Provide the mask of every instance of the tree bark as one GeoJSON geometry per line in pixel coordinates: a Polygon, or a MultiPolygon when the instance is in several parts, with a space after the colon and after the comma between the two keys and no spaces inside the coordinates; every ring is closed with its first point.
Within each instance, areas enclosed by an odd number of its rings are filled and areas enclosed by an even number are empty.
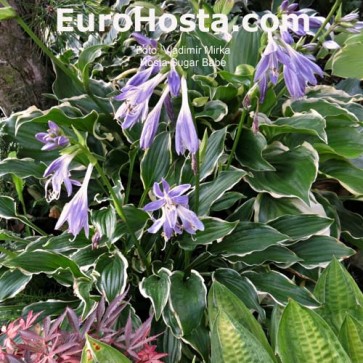
{"type": "MultiPolygon", "coordinates": [[[[51,72],[42,60],[41,52],[37,48],[22,30],[15,20],[0,21],[0,107],[5,115],[8,116],[13,112],[22,110],[30,106],[35,105],[40,108],[47,108],[48,100],[42,94],[50,91],[50,76],[51,72]]],[[[21,16],[22,12],[19,0],[10,0],[9,3],[21,16]]]]}

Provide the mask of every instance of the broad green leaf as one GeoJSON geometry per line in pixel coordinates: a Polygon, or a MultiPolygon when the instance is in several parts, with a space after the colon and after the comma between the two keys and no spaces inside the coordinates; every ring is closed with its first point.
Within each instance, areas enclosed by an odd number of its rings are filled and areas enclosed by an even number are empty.
{"type": "Polygon", "coordinates": [[[254,134],[252,130],[244,128],[237,147],[236,152],[236,157],[240,164],[253,170],[258,171],[272,171],[276,169],[263,157],[262,152],[266,148],[267,144],[266,140],[261,133],[254,134]]]}
{"type": "Polygon", "coordinates": [[[16,205],[14,199],[10,197],[4,196],[0,196],[0,218],[9,219],[17,218],[16,209],[16,205]]]}
{"type": "Polygon", "coordinates": [[[48,316],[60,316],[65,310],[67,308],[77,309],[79,305],[79,300],[66,301],[50,299],[46,301],[41,301],[27,305],[24,308],[21,315],[23,316],[27,315],[31,310],[34,313],[40,313],[39,320],[41,320],[48,316]]]}
{"type": "Polygon", "coordinates": [[[317,215],[303,214],[299,215],[285,215],[274,220],[269,222],[268,224],[280,232],[290,237],[295,240],[309,239],[312,235],[325,233],[329,231],[328,228],[333,222],[333,220],[328,218],[323,218],[317,215]]]}
{"type": "Polygon", "coordinates": [[[110,243],[114,242],[114,238],[115,234],[117,220],[116,217],[116,213],[113,207],[109,205],[109,207],[100,209],[95,211],[92,210],[92,223],[101,237],[106,237],[107,241],[110,243]]]}
{"type": "Polygon", "coordinates": [[[275,271],[271,271],[267,272],[247,272],[242,275],[249,279],[260,293],[266,293],[270,295],[273,300],[279,304],[286,305],[291,298],[306,306],[315,307],[319,306],[319,302],[314,297],[308,290],[297,285],[283,274],[275,271]]]}
{"type": "Polygon", "coordinates": [[[235,229],[237,222],[227,222],[223,220],[216,218],[206,217],[201,220],[204,225],[204,231],[197,231],[195,235],[185,234],[178,240],[180,247],[187,250],[193,250],[199,245],[207,245],[217,240],[221,240],[235,229]]]}
{"type": "Polygon", "coordinates": [[[299,199],[295,198],[274,198],[268,194],[264,193],[260,193],[256,199],[254,204],[255,220],[265,223],[278,218],[285,215],[315,214],[325,218],[327,215],[323,206],[316,201],[314,196],[311,192],[310,197],[310,205],[308,205],[299,199]]]}
{"type": "Polygon", "coordinates": [[[223,129],[215,131],[209,136],[206,149],[205,155],[201,161],[200,174],[200,181],[204,180],[207,176],[211,175],[217,166],[220,158],[223,154],[227,129],[223,127],[223,129]]]}
{"type": "Polygon", "coordinates": [[[338,258],[346,258],[356,253],[354,250],[348,247],[334,238],[329,236],[313,236],[307,240],[299,242],[289,247],[289,248],[304,261],[298,262],[302,265],[308,268],[323,267],[332,260],[334,256],[338,258]]]}
{"type": "Polygon", "coordinates": [[[348,161],[346,160],[331,159],[320,164],[320,169],[321,173],[331,178],[339,181],[342,186],[352,193],[356,195],[363,195],[363,170],[356,167],[348,161]]]}
{"type": "Polygon", "coordinates": [[[361,55],[363,51],[363,42],[348,44],[335,54],[333,58],[332,69],[334,75],[345,78],[354,78],[363,79],[363,71],[361,65],[361,55]]]}
{"type": "Polygon", "coordinates": [[[187,335],[200,325],[206,306],[206,296],[207,290],[203,279],[198,272],[192,270],[190,276],[185,279],[185,274],[180,271],[173,272],[170,278],[171,282],[170,294],[169,299],[171,306],[183,335],[187,335]]]}
{"type": "Polygon", "coordinates": [[[326,269],[322,273],[315,287],[314,294],[318,300],[322,303],[322,307],[318,311],[329,323],[335,330],[337,332],[339,331],[347,313],[349,313],[354,316],[363,318],[363,295],[356,283],[350,274],[338,260],[334,258],[326,269]]]}
{"type": "Polygon", "coordinates": [[[169,298],[171,282],[170,279],[170,271],[164,268],[163,268],[158,271],[157,275],[153,275],[145,278],[141,281],[139,286],[140,292],[145,298],[149,298],[151,300],[155,314],[155,318],[158,322],[167,303],[169,298]]]}
{"type": "MultiPolygon", "coordinates": [[[[199,204],[198,215],[207,215],[212,204],[217,200],[222,197],[225,192],[229,190],[243,178],[246,174],[246,172],[240,169],[231,168],[231,169],[227,171],[222,171],[212,182],[203,183],[200,185],[199,204]]],[[[195,192],[192,192],[190,196],[190,205],[193,206],[195,202],[195,192]]]]}
{"type": "Polygon", "coordinates": [[[39,179],[42,179],[45,169],[45,165],[36,163],[34,160],[28,158],[24,159],[6,158],[0,162],[0,177],[1,177],[7,174],[14,174],[20,178],[26,178],[30,176],[33,176],[39,179]]]}
{"type": "Polygon", "coordinates": [[[167,174],[171,160],[171,143],[170,134],[167,132],[161,132],[155,139],[153,143],[149,149],[145,153],[140,165],[141,171],[141,178],[145,189],[150,189],[155,182],[159,183],[163,177],[165,177],[167,174]]]}
{"type": "Polygon", "coordinates": [[[183,337],[182,340],[189,345],[196,351],[198,352],[205,362],[207,362],[209,358],[211,346],[210,348],[210,333],[209,329],[205,326],[201,324],[198,328],[194,329],[191,334],[188,335],[183,337]]]}
{"type": "Polygon", "coordinates": [[[246,197],[242,194],[238,192],[228,192],[224,194],[225,195],[218,200],[217,200],[211,208],[212,211],[216,212],[228,209],[232,207],[235,203],[246,197]]]}
{"type": "Polygon", "coordinates": [[[340,121],[349,124],[356,123],[359,121],[355,115],[347,110],[344,106],[327,100],[321,97],[317,98],[310,98],[302,100],[287,100],[283,106],[284,115],[288,117],[293,116],[297,112],[301,113],[314,111],[318,112],[321,116],[325,118],[331,116],[337,116],[343,119],[340,121]]]}
{"type": "Polygon", "coordinates": [[[217,281],[225,286],[245,304],[247,308],[258,312],[261,318],[264,319],[265,313],[260,304],[255,286],[246,277],[242,276],[236,271],[232,269],[228,268],[221,268],[216,270],[213,274],[213,280],[217,281]]]}
{"type": "Polygon", "coordinates": [[[69,269],[75,277],[83,277],[88,279],[88,277],[82,273],[76,263],[69,258],[59,253],[50,252],[50,251],[37,250],[30,252],[26,251],[13,258],[4,261],[5,266],[13,268],[17,268],[26,273],[34,274],[45,273],[53,274],[60,269],[69,269]]]}
{"type": "Polygon", "coordinates": [[[16,17],[17,16],[16,11],[11,7],[7,6],[5,7],[1,7],[0,10],[0,21],[12,19],[16,17]]]}
{"type": "Polygon", "coordinates": [[[228,106],[223,102],[219,100],[215,100],[208,102],[204,107],[203,111],[200,112],[195,115],[195,118],[211,118],[214,122],[218,122],[222,121],[224,117],[228,114],[228,106]]]}
{"type": "Polygon", "coordinates": [[[224,238],[222,242],[213,244],[210,249],[213,253],[221,254],[225,256],[243,256],[256,251],[262,251],[273,245],[280,244],[289,240],[289,236],[282,234],[273,228],[264,224],[249,222],[240,222],[231,234],[224,238]]]}
{"type": "Polygon", "coordinates": [[[305,362],[314,363],[328,362],[335,363],[350,363],[351,361],[328,324],[316,313],[312,310],[302,307],[292,299],[284,310],[279,326],[278,337],[278,353],[283,363],[307,363],[305,362]]]}
{"type": "Polygon", "coordinates": [[[226,65],[225,69],[231,73],[235,73],[237,67],[242,64],[247,64],[252,66],[256,66],[258,62],[259,54],[260,42],[261,34],[259,31],[255,32],[249,32],[241,27],[239,31],[233,33],[233,37],[227,46],[230,50],[230,54],[226,54],[223,59],[226,61],[226,65]]]}
{"type": "MultiPolygon", "coordinates": [[[[303,260],[297,256],[297,255],[287,248],[282,246],[272,246],[263,251],[259,251],[243,256],[242,258],[238,257],[238,259],[247,265],[252,266],[265,264],[267,262],[271,262],[277,265],[285,268],[289,267],[297,262],[303,260]]],[[[228,259],[233,263],[234,259],[228,259]]],[[[237,263],[237,257],[236,260],[237,263]]]]}
{"type": "Polygon", "coordinates": [[[106,344],[87,335],[86,336],[86,343],[82,352],[82,357],[80,363],[132,363],[129,359],[119,351],[109,345],[106,344]]]}
{"type": "Polygon", "coordinates": [[[168,356],[164,357],[163,359],[165,363],[172,363],[179,362],[181,358],[182,343],[181,339],[176,338],[172,332],[171,329],[167,328],[164,332],[162,338],[162,349],[164,352],[168,352],[168,356]]]}
{"type": "Polygon", "coordinates": [[[83,73],[88,65],[93,62],[99,57],[102,55],[103,51],[106,47],[105,45],[100,44],[98,45],[93,45],[86,48],[81,52],[79,56],[78,61],[76,65],[82,73],[83,73]]]}
{"type": "Polygon", "coordinates": [[[218,362],[218,357],[220,362],[262,362],[262,357],[267,362],[275,362],[274,355],[260,324],[256,320],[248,309],[237,296],[233,294],[230,290],[218,282],[214,281],[210,290],[208,297],[208,308],[211,330],[212,328],[212,362],[218,362]]]}
{"type": "Polygon", "coordinates": [[[327,143],[327,137],[325,129],[326,123],[324,118],[319,114],[313,110],[303,114],[296,113],[291,117],[284,118],[280,118],[270,123],[260,123],[259,128],[262,133],[265,134],[268,139],[274,138],[275,136],[283,134],[295,134],[293,133],[302,134],[313,135],[319,137],[323,142],[327,143]]]}
{"type": "Polygon", "coordinates": [[[275,198],[286,197],[297,197],[309,205],[309,197],[310,189],[317,176],[318,166],[318,157],[317,153],[310,144],[306,143],[293,149],[289,150],[281,144],[276,144],[263,154],[265,158],[277,171],[268,171],[254,172],[253,177],[247,176],[245,178],[252,188],[258,192],[266,192],[275,198]]]}
{"type": "Polygon", "coordinates": [[[235,2],[235,0],[217,0],[213,7],[214,13],[217,14],[222,14],[227,15],[230,13],[234,6],[235,2]]]}
{"type": "Polygon", "coordinates": [[[25,275],[18,270],[8,270],[1,274],[0,279],[0,303],[7,299],[13,298],[20,292],[25,289],[26,286],[31,279],[31,276],[25,275]]]}
{"type": "Polygon", "coordinates": [[[346,352],[347,352],[352,362],[353,363],[361,363],[363,360],[363,324],[355,319],[349,315],[346,316],[339,333],[339,339],[346,352]]]}
{"type": "Polygon", "coordinates": [[[128,275],[127,274],[128,262],[121,252],[115,252],[111,254],[106,254],[102,256],[98,261],[95,269],[100,275],[98,279],[97,284],[98,288],[101,293],[107,300],[109,302],[113,301],[116,297],[120,295],[125,291],[127,280],[128,275]]]}

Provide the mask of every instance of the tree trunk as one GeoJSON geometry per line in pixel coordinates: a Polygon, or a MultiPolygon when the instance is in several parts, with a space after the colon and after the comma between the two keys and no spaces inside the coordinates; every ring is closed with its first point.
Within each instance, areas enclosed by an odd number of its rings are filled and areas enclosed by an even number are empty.
{"type": "MultiPolygon", "coordinates": [[[[41,53],[23,31],[15,20],[0,21],[0,107],[5,115],[8,116],[13,112],[22,110],[30,106],[35,105],[40,108],[46,108],[48,102],[42,95],[50,90],[50,76],[51,72],[42,60],[41,53]]],[[[10,0],[9,4],[21,14],[20,0],[10,0]]]]}

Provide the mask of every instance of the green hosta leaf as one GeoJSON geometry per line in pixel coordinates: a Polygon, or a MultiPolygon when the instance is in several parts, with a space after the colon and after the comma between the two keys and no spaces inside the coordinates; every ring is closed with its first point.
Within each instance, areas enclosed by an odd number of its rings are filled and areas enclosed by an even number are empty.
{"type": "Polygon", "coordinates": [[[243,256],[256,251],[262,251],[273,245],[281,243],[290,239],[287,235],[282,234],[273,228],[264,224],[249,222],[240,222],[233,232],[225,238],[222,242],[214,244],[211,248],[210,251],[214,253],[221,254],[225,256],[243,256]]]}
{"type": "Polygon", "coordinates": [[[213,274],[213,280],[217,281],[226,287],[244,303],[248,309],[251,309],[259,313],[263,320],[265,316],[265,312],[259,303],[259,301],[256,288],[254,286],[248,279],[240,275],[237,271],[230,269],[225,268],[221,268],[216,270],[213,274]]]}
{"type": "Polygon", "coordinates": [[[260,193],[256,199],[254,207],[256,219],[260,222],[266,223],[267,222],[278,218],[285,215],[317,214],[324,218],[327,216],[325,210],[322,205],[318,203],[312,193],[310,195],[310,205],[308,205],[302,201],[296,198],[274,198],[268,194],[264,194],[260,193]]]}
{"type": "Polygon", "coordinates": [[[31,310],[34,313],[40,312],[39,320],[43,319],[47,316],[60,316],[65,310],[67,308],[77,309],[79,305],[79,300],[65,301],[59,300],[55,300],[51,299],[53,300],[42,301],[30,304],[24,307],[21,315],[26,316],[31,310]]]}
{"type": "Polygon", "coordinates": [[[179,271],[173,272],[170,278],[171,282],[170,294],[169,299],[171,306],[183,335],[187,335],[200,325],[206,306],[206,296],[207,290],[203,279],[198,272],[192,270],[190,276],[186,280],[183,272],[179,271]]]}
{"type": "Polygon", "coordinates": [[[45,166],[41,164],[37,164],[34,160],[28,158],[26,159],[22,159],[8,158],[0,162],[0,177],[1,177],[7,174],[14,174],[20,178],[26,178],[30,176],[33,176],[39,179],[42,178],[45,170],[45,166]]]}
{"type": "Polygon", "coordinates": [[[16,205],[14,199],[10,197],[4,196],[0,196],[0,218],[9,219],[17,218],[16,209],[16,205]]]}
{"type": "Polygon", "coordinates": [[[259,273],[253,272],[248,272],[242,275],[251,280],[251,281],[259,292],[268,294],[279,304],[287,304],[290,298],[291,298],[306,306],[316,307],[320,304],[307,289],[298,286],[284,275],[275,271],[271,271],[266,273],[260,272],[259,273]]]}
{"type": "Polygon", "coordinates": [[[283,363],[307,363],[319,363],[327,361],[334,363],[350,363],[351,361],[328,324],[315,312],[306,308],[299,306],[299,304],[291,300],[284,311],[279,325],[278,338],[278,351],[283,363]]]}
{"type": "Polygon", "coordinates": [[[210,323],[212,330],[212,362],[275,362],[274,355],[263,331],[260,324],[256,320],[246,306],[227,288],[218,282],[213,282],[208,297],[208,307],[210,323]]]}
{"type": "Polygon", "coordinates": [[[88,65],[96,60],[96,59],[102,55],[103,51],[106,47],[105,45],[93,45],[86,48],[80,53],[77,64],[76,65],[82,73],[83,73],[88,65]]]}
{"type": "Polygon", "coordinates": [[[162,359],[167,363],[172,363],[179,362],[181,358],[182,342],[181,340],[175,337],[171,330],[172,329],[167,328],[163,334],[162,339],[162,345],[163,349],[161,349],[165,352],[168,352],[168,356],[162,359]]]}
{"type": "Polygon", "coordinates": [[[318,112],[321,116],[325,118],[331,116],[337,116],[342,118],[341,122],[345,122],[348,124],[356,123],[359,121],[355,115],[349,111],[342,105],[328,101],[322,98],[309,98],[302,100],[289,100],[285,103],[283,107],[284,111],[284,115],[288,117],[293,115],[297,112],[301,113],[314,111],[318,112]]]}
{"type": "Polygon", "coordinates": [[[238,192],[228,192],[224,194],[225,195],[215,202],[211,209],[213,211],[220,211],[225,210],[230,208],[237,202],[246,197],[242,194],[238,192]]]}
{"type": "Polygon", "coordinates": [[[183,337],[182,340],[188,344],[196,351],[200,354],[203,359],[204,362],[207,362],[209,358],[211,346],[210,348],[210,333],[209,329],[205,326],[201,324],[198,328],[194,329],[192,333],[188,335],[183,337]]]}
{"type": "Polygon", "coordinates": [[[121,352],[110,346],[87,335],[86,336],[86,343],[82,352],[81,363],[131,363],[131,361],[124,355],[121,352]]]}
{"type": "Polygon", "coordinates": [[[288,247],[304,261],[298,262],[302,265],[308,268],[323,267],[332,260],[334,256],[338,258],[346,258],[356,253],[353,249],[349,248],[335,238],[328,236],[314,236],[309,239],[297,243],[294,245],[288,247]]]}
{"type": "Polygon", "coordinates": [[[302,214],[300,215],[286,215],[269,222],[268,224],[280,232],[290,237],[294,240],[300,240],[309,238],[313,235],[328,231],[329,226],[333,223],[333,220],[328,218],[323,218],[316,215],[302,214]]]}
{"type": "Polygon", "coordinates": [[[211,175],[216,168],[218,164],[219,158],[223,155],[226,135],[227,129],[223,127],[223,129],[215,131],[209,136],[206,149],[205,156],[201,161],[200,176],[200,181],[204,180],[207,176],[211,175]]]}
{"type": "Polygon", "coordinates": [[[27,251],[22,253],[14,258],[9,259],[4,262],[5,266],[13,268],[18,268],[22,271],[32,274],[47,273],[52,274],[61,269],[70,270],[75,277],[83,277],[87,279],[89,278],[82,273],[76,263],[67,257],[59,253],[54,253],[49,251],[38,250],[30,252],[27,251]]]}
{"type": "Polygon", "coordinates": [[[354,165],[345,160],[331,159],[320,165],[320,171],[328,177],[339,181],[342,186],[352,193],[356,195],[363,195],[363,170],[354,166],[354,165]]]}
{"type": "Polygon", "coordinates": [[[223,59],[226,61],[226,65],[225,69],[231,73],[235,73],[237,67],[242,64],[247,64],[252,66],[256,66],[258,61],[261,35],[260,31],[254,32],[249,32],[244,30],[242,26],[238,32],[233,33],[233,37],[227,46],[230,50],[230,54],[226,54],[223,59]]]}
{"type": "Polygon", "coordinates": [[[102,295],[106,297],[107,301],[110,302],[114,300],[117,296],[122,294],[126,288],[128,263],[125,257],[120,252],[116,252],[109,255],[107,254],[103,255],[98,261],[95,269],[100,275],[100,276],[97,282],[98,288],[102,295]]]}
{"type": "Polygon", "coordinates": [[[210,244],[215,241],[222,239],[229,234],[236,228],[237,222],[227,222],[217,218],[207,217],[202,219],[201,219],[204,225],[204,231],[197,231],[195,235],[184,234],[178,241],[181,248],[188,250],[193,250],[199,245],[206,245],[210,244]]]}
{"type": "Polygon", "coordinates": [[[309,197],[310,189],[317,176],[318,164],[319,159],[317,153],[310,144],[306,143],[291,150],[287,150],[282,144],[276,144],[263,154],[266,159],[277,171],[254,172],[253,177],[247,176],[245,179],[253,189],[259,192],[266,192],[275,198],[284,197],[296,197],[309,204],[309,197]]]}
{"type": "Polygon", "coordinates": [[[338,333],[346,315],[348,313],[355,316],[363,318],[363,295],[359,288],[350,274],[338,260],[334,258],[327,268],[322,273],[315,287],[314,294],[318,300],[322,303],[322,308],[317,311],[335,328],[338,333]]]}
{"type": "Polygon", "coordinates": [[[345,78],[354,78],[363,79],[363,71],[361,65],[361,55],[363,51],[363,42],[357,43],[350,44],[344,47],[338,52],[337,52],[333,58],[332,69],[334,75],[345,78]]]}
{"type": "Polygon", "coordinates": [[[169,298],[171,282],[170,279],[170,271],[164,268],[159,270],[158,275],[154,275],[144,278],[143,279],[140,284],[140,292],[145,298],[149,298],[151,301],[154,309],[155,315],[155,319],[159,320],[164,309],[167,303],[169,298]]]}
{"type": "Polygon", "coordinates": [[[283,134],[295,134],[293,133],[302,134],[313,135],[319,137],[323,142],[327,143],[327,137],[325,129],[326,125],[325,119],[321,115],[314,111],[302,114],[297,113],[292,116],[287,118],[280,118],[268,124],[261,123],[259,127],[260,131],[265,134],[268,139],[274,138],[275,136],[283,134]]]}
{"type": "MultiPolygon", "coordinates": [[[[265,264],[268,261],[283,267],[285,268],[289,267],[297,262],[303,260],[294,253],[287,248],[282,246],[272,246],[263,251],[254,252],[248,255],[243,256],[243,258],[238,257],[238,259],[247,265],[252,266],[265,264]]],[[[234,260],[228,259],[233,262],[234,260]]]]}
{"type": "Polygon", "coordinates": [[[155,182],[160,182],[162,178],[166,176],[168,171],[171,160],[171,142],[170,133],[164,132],[157,135],[151,147],[146,151],[144,156],[141,162],[141,178],[145,189],[149,189],[153,184],[155,182]]]}
{"type": "Polygon", "coordinates": [[[116,213],[113,207],[109,206],[110,207],[99,209],[101,210],[92,211],[92,223],[95,227],[101,238],[105,236],[108,242],[114,242],[114,238],[116,227],[117,220],[116,217],[116,213]]]}
{"type": "MultiPolygon", "coordinates": [[[[198,215],[207,215],[210,208],[213,203],[217,200],[222,197],[224,193],[230,189],[242,179],[246,174],[246,172],[240,169],[231,168],[230,170],[221,172],[216,179],[210,182],[200,184],[199,206],[198,215]]],[[[195,196],[195,192],[192,192],[190,196],[190,205],[193,206],[195,202],[194,200],[195,196]]]]}
{"type": "Polygon", "coordinates": [[[217,0],[213,8],[215,14],[223,14],[227,15],[230,13],[234,6],[235,2],[234,0],[217,0]]]}
{"type": "Polygon", "coordinates": [[[346,352],[347,352],[352,362],[353,363],[361,363],[363,360],[363,324],[355,319],[349,315],[347,315],[339,333],[339,339],[346,352]]]}
{"type": "Polygon", "coordinates": [[[0,303],[7,299],[13,298],[20,292],[25,289],[26,286],[31,279],[31,276],[25,275],[18,270],[14,270],[12,271],[8,270],[1,274],[0,279],[0,303]]]}
{"type": "Polygon", "coordinates": [[[270,163],[266,161],[262,155],[263,150],[267,147],[267,143],[263,135],[260,133],[255,134],[249,129],[243,129],[236,151],[236,157],[240,164],[249,168],[256,171],[271,171],[276,170],[270,163]]]}
{"type": "Polygon", "coordinates": [[[200,112],[195,115],[196,118],[211,118],[214,122],[218,122],[223,120],[223,119],[228,113],[228,106],[223,102],[219,100],[215,100],[208,102],[204,107],[203,111],[200,112]]]}
{"type": "Polygon", "coordinates": [[[0,21],[12,19],[16,17],[17,15],[15,10],[11,7],[1,7],[0,10],[0,21]]]}

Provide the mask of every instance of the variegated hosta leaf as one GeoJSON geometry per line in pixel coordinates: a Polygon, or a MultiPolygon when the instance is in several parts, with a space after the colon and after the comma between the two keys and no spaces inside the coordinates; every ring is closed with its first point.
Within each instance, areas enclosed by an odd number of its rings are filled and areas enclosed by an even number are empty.
{"type": "Polygon", "coordinates": [[[347,313],[353,316],[363,324],[363,295],[359,288],[350,274],[338,260],[334,258],[328,267],[324,270],[317,283],[314,292],[314,294],[318,300],[322,303],[322,307],[316,311],[321,314],[335,330],[338,333],[347,313]]]}
{"type": "Polygon", "coordinates": [[[145,298],[149,298],[151,300],[155,314],[155,319],[158,321],[168,301],[170,292],[170,284],[171,286],[170,277],[170,271],[164,268],[159,270],[157,275],[153,275],[145,278],[141,281],[140,286],[140,292],[145,298]]]}
{"type": "Polygon", "coordinates": [[[350,363],[351,361],[335,334],[326,322],[314,311],[303,307],[291,300],[284,311],[279,325],[278,338],[278,352],[283,363],[320,363],[324,362],[335,363],[350,363]]]}
{"type": "Polygon", "coordinates": [[[311,187],[317,176],[318,168],[318,162],[319,158],[315,149],[310,144],[306,143],[290,150],[285,146],[280,143],[275,143],[268,147],[263,154],[265,158],[276,170],[270,171],[253,172],[253,176],[246,176],[246,180],[255,191],[268,193],[275,198],[286,197],[297,197],[309,205],[309,196],[311,187]]]}

